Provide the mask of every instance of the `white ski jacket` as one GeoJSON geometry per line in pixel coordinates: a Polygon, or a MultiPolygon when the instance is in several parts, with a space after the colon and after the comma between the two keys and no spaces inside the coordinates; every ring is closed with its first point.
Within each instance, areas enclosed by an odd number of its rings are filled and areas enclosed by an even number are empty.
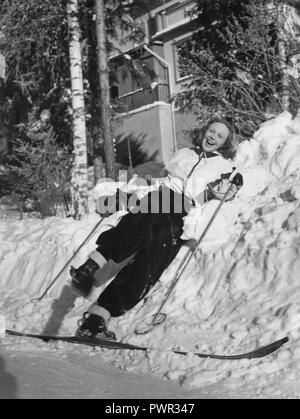
{"type": "Polygon", "coordinates": [[[169,173],[167,177],[159,179],[159,183],[177,192],[184,193],[186,197],[193,201],[196,206],[203,203],[202,197],[208,183],[212,182],[220,178],[222,174],[232,172],[233,168],[233,164],[232,160],[226,160],[223,156],[216,152],[212,153],[207,153],[203,152],[199,155],[191,149],[187,148],[183,148],[175,153],[174,155],[166,165],[166,168],[169,173]]]}
{"type": "Polygon", "coordinates": [[[218,152],[210,153],[203,152],[199,155],[191,149],[187,148],[183,148],[176,152],[165,166],[168,173],[166,177],[155,179],[150,187],[145,180],[142,178],[144,186],[136,182],[140,178],[134,178],[129,182],[111,182],[99,183],[94,190],[95,199],[97,208],[100,207],[101,199],[115,194],[117,189],[128,194],[135,194],[138,199],[141,199],[149,193],[159,189],[162,185],[178,193],[183,193],[191,202],[193,206],[198,207],[202,205],[204,201],[204,192],[207,187],[207,184],[220,178],[222,174],[232,172],[233,161],[223,158],[218,152]]]}

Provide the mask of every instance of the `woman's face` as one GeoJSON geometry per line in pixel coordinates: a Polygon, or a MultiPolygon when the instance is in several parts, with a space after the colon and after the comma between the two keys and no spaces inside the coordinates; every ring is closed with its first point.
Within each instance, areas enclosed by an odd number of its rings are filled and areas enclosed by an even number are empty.
{"type": "Polygon", "coordinates": [[[224,145],[230,133],[228,128],[225,124],[218,122],[214,122],[209,126],[204,135],[204,137],[202,143],[202,147],[203,151],[208,152],[212,152],[216,151],[224,145]]]}

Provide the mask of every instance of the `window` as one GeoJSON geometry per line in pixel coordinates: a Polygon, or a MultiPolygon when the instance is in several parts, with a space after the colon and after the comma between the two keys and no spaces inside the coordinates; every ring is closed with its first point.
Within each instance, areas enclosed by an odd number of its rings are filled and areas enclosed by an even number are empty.
{"type": "Polygon", "coordinates": [[[184,22],[186,20],[190,20],[190,14],[191,12],[194,8],[196,4],[194,0],[188,0],[185,2],[181,3],[177,3],[172,6],[161,13],[163,21],[163,27],[164,29],[170,26],[184,22]]]}
{"type": "Polygon", "coordinates": [[[113,85],[110,87],[111,91],[111,99],[117,99],[119,96],[119,87],[117,85],[113,85]]]}
{"type": "Polygon", "coordinates": [[[173,44],[174,63],[175,69],[174,67],[175,80],[176,82],[180,82],[184,79],[190,76],[191,76],[191,74],[188,70],[184,69],[181,65],[181,61],[180,56],[182,50],[189,49],[192,47],[192,41],[190,36],[173,44]]]}
{"type": "MultiPolygon", "coordinates": [[[[147,27],[147,33],[150,38],[158,32],[166,30],[170,27],[171,28],[177,27],[189,22],[194,17],[196,17],[196,14],[192,16],[192,12],[194,11],[196,4],[195,0],[187,0],[183,1],[178,1],[174,3],[170,6],[163,9],[153,14],[148,18],[147,27]]],[[[164,4],[168,3],[167,0],[164,4]]]]}

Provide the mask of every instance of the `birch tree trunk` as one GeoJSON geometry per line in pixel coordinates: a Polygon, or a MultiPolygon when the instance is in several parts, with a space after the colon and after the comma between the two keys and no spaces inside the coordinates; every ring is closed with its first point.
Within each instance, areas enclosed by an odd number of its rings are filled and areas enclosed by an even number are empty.
{"type": "Polygon", "coordinates": [[[78,0],[67,0],[67,10],[69,34],[69,46],[70,66],[73,116],[73,130],[74,158],[72,170],[71,188],[72,192],[72,211],[75,219],[79,219],[84,215],[88,213],[88,183],[87,160],[87,149],[86,132],[85,113],[84,98],[81,49],[80,40],[80,28],[78,18],[78,0]]]}
{"type": "Polygon", "coordinates": [[[98,67],[101,96],[101,126],[103,135],[105,159],[107,176],[113,179],[116,179],[116,173],[115,156],[111,126],[110,90],[109,89],[109,74],[107,58],[106,41],[105,18],[104,0],[96,0],[96,23],[97,45],[97,51],[98,67]]]}
{"type": "Polygon", "coordinates": [[[281,78],[281,101],[283,110],[288,110],[289,106],[290,97],[289,86],[289,78],[287,70],[287,60],[286,45],[287,37],[285,25],[285,5],[281,3],[278,7],[278,54],[280,62],[281,78]]]}

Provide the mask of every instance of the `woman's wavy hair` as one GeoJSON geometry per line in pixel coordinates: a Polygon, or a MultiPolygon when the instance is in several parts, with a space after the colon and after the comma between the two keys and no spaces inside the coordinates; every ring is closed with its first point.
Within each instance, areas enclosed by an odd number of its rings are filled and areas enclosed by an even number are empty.
{"type": "Polygon", "coordinates": [[[218,117],[214,117],[206,124],[200,128],[196,128],[192,133],[192,140],[194,145],[198,150],[202,151],[202,142],[205,134],[210,125],[217,122],[224,124],[228,128],[229,132],[228,138],[223,146],[217,150],[223,157],[227,159],[231,159],[235,157],[236,153],[237,146],[238,144],[235,135],[235,131],[233,125],[226,120],[218,117]]]}

